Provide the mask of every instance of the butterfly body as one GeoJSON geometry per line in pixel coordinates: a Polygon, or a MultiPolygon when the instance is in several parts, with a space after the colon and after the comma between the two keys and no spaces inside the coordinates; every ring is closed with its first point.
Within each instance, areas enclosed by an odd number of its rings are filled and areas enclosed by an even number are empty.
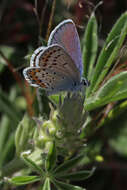
{"type": "Polygon", "coordinates": [[[48,95],[54,94],[58,93],[62,91],[77,91],[81,90],[84,85],[87,85],[87,80],[81,79],[82,71],[82,63],[80,46],[79,39],[76,28],[73,22],[69,19],[59,24],[52,32],[49,38],[48,45],[47,47],[40,47],[34,51],[30,61],[30,67],[24,69],[23,73],[25,77],[25,78],[30,84],[31,85],[35,87],[39,87],[45,89],[48,95]]]}

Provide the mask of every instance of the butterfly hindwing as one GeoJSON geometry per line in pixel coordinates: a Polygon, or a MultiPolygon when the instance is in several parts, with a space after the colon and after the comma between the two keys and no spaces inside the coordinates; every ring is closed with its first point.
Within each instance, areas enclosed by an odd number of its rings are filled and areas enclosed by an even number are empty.
{"type": "Polygon", "coordinates": [[[66,53],[64,49],[58,45],[54,44],[54,45],[48,47],[44,49],[42,48],[37,49],[34,54],[34,60],[32,56],[32,67],[27,67],[29,68],[24,69],[24,74],[25,78],[31,85],[36,87],[40,87],[44,89],[51,94],[56,93],[60,91],[68,91],[72,90],[76,86],[74,85],[80,83],[80,74],[76,66],[70,56],[66,53]]]}
{"type": "MultiPolygon", "coordinates": [[[[54,71],[54,69],[58,70],[56,72],[69,77],[75,80],[80,81],[80,74],[76,66],[71,58],[65,51],[63,48],[56,44],[55,44],[48,47],[36,54],[34,61],[36,63],[32,64],[37,66],[35,67],[41,67],[50,69],[54,71]]],[[[33,62],[33,58],[31,58],[32,60],[33,62]]],[[[37,49],[36,52],[38,52],[37,49]]]]}
{"type": "Polygon", "coordinates": [[[42,54],[42,51],[43,53],[46,48],[47,47],[42,46],[38,48],[37,48],[32,55],[30,61],[30,66],[32,67],[36,67],[36,60],[35,62],[37,55],[39,55],[41,51],[42,54]]]}
{"type": "Polygon", "coordinates": [[[37,87],[41,87],[41,88],[45,89],[48,94],[54,94],[61,91],[70,91],[73,86],[74,81],[69,77],[67,75],[65,78],[65,75],[61,73],[58,73],[56,69],[54,69],[54,71],[49,68],[50,69],[46,68],[46,69],[42,67],[29,67],[25,69],[24,70],[24,74],[25,78],[31,86],[37,87]]]}

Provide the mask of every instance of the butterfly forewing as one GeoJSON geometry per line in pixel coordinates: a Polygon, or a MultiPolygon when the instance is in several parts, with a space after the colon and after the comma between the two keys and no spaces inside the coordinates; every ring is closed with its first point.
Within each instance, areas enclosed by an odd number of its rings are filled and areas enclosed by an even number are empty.
{"type": "Polygon", "coordinates": [[[81,53],[80,42],[79,37],[77,32],[76,27],[72,20],[68,19],[59,24],[51,33],[50,37],[49,38],[48,45],[55,44],[57,44],[63,47],[65,50],[71,57],[79,70],[80,74],[81,77],[83,68],[82,61],[82,57],[81,53]]]}

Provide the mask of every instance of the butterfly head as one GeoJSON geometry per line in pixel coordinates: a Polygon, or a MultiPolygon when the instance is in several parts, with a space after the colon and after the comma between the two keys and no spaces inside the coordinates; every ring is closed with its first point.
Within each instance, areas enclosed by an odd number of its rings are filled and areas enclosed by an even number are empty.
{"type": "Polygon", "coordinates": [[[89,82],[86,78],[82,78],[80,82],[74,82],[73,85],[73,87],[69,90],[74,91],[82,91],[83,88],[84,90],[84,87],[88,87],[89,86],[89,82]]]}
{"type": "Polygon", "coordinates": [[[72,90],[75,91],[85,91],[82,89],[85,89],[85,87],[88,87],[90,83],[89,82],[86,78],[81,78],[81,82],[77,83],[76,84],[74,89],[72,90]]]}
{"type": "Polygon", "coordinates": [[[81,86],[86,86],[87,88],[90,84],[90,83],[86,78],[82,78],[81,82],[81,86]]]}

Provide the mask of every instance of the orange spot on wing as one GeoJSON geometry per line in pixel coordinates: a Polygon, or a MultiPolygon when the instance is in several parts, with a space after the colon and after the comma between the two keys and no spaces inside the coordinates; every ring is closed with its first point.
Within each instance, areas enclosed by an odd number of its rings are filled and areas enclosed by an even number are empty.
{"type": "Polygon", "coordinates": [[[43,83],[41,82],[40,86],[43,88],[47,88],[47,86],[43,83]]]}

